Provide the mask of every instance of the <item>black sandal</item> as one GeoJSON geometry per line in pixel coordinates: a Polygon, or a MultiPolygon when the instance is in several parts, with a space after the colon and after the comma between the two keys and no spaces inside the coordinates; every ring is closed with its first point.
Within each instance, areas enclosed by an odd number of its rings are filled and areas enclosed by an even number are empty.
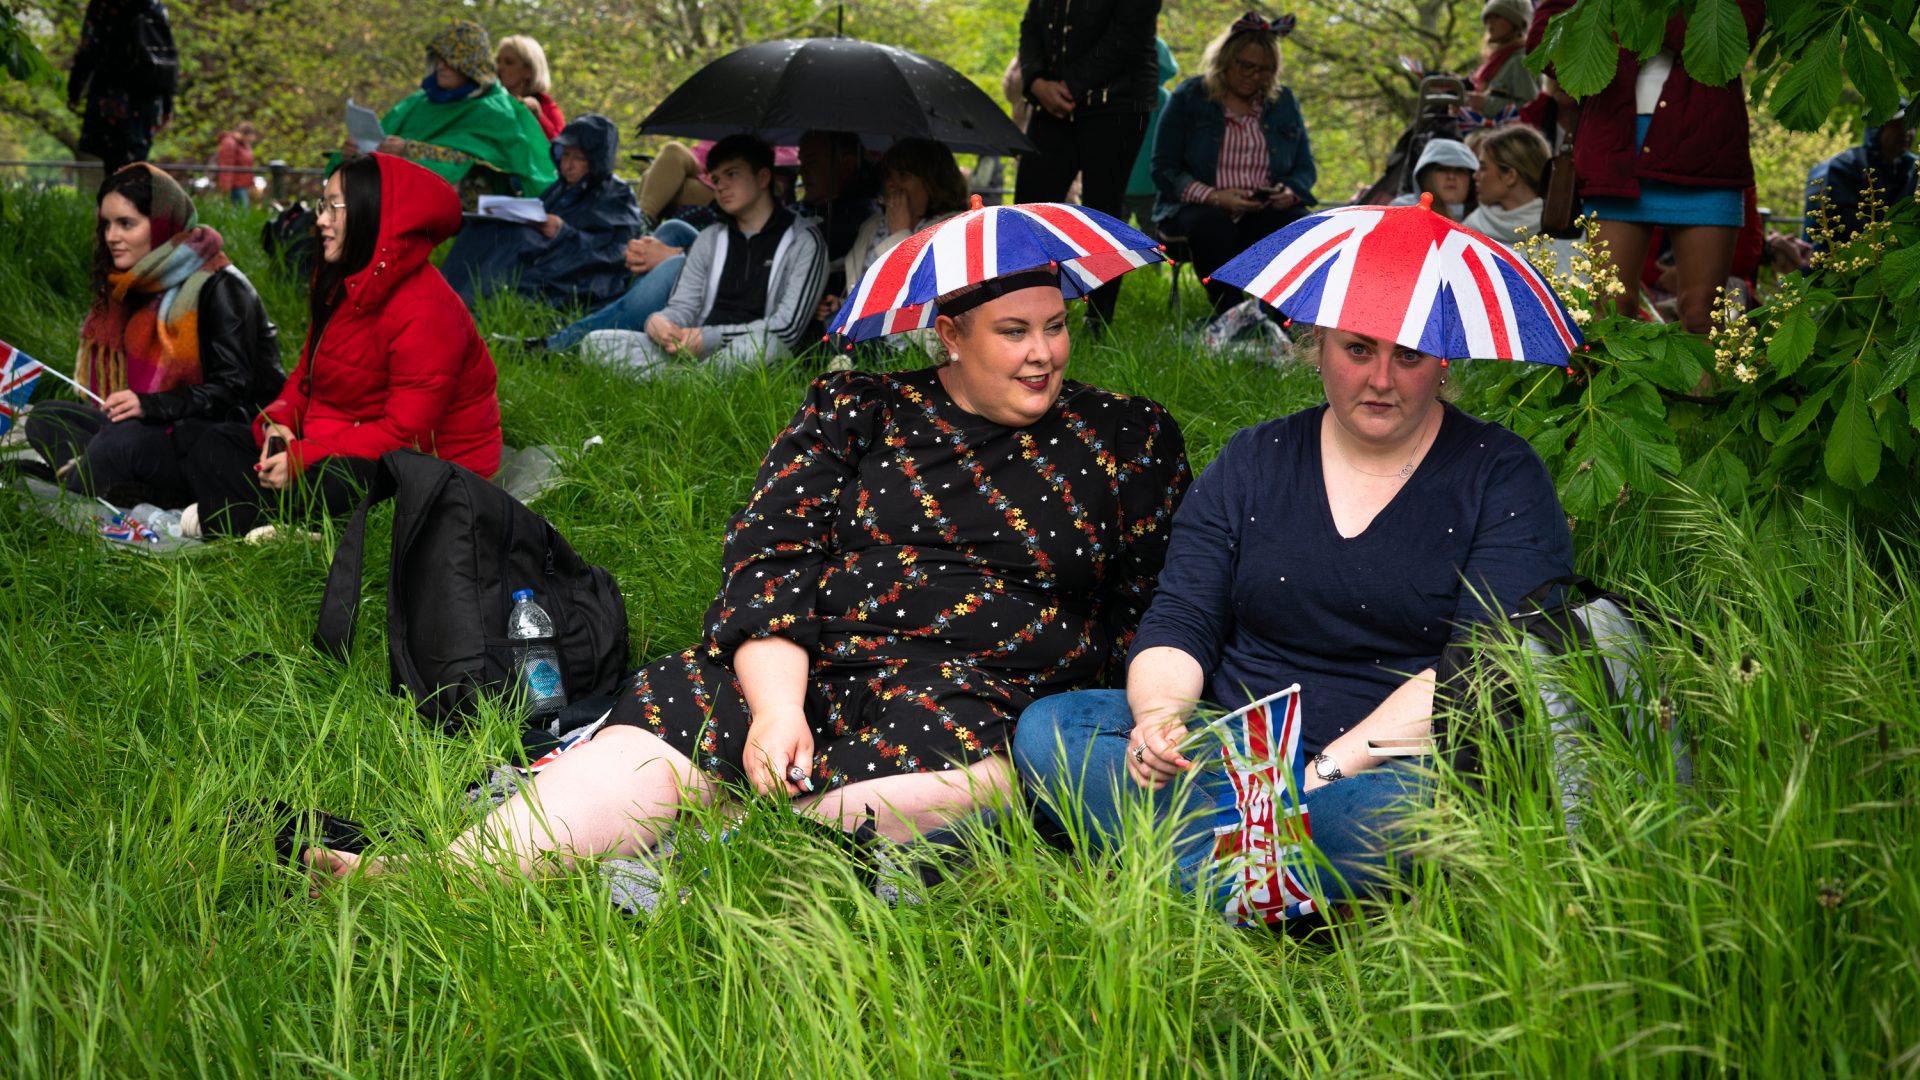
{"type": "Polygon", "coordinates": [[[269,808],[270,820],[279,822],[274,839],[276,853],[282,861],[303,869],[307,868],[304,856],[308,849],[316,846],[359,855],[370,843],[364,825],[314,809],[295,811],[285,803],[275,802],[269,808]]]}

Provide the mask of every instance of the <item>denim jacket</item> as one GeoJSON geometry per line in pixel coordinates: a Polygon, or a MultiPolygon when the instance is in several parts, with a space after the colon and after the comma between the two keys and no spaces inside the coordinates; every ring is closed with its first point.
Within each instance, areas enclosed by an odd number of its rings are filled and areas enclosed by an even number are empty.
{"type": "MultiPolygon", "coordinates": [[[[1153,220],[1162,222],[1172,217],[1183,204],[1180,194],[1194,181],[1213,187],[1226,125],[1223,106],[1207,98],[1202,78],[1192,76],[1176,88],[1162,111],[1153,148],[1152,169],[1156,192],[1153,220]]],[[[1312,189],[1317,173],[1304,120],[1291,90],[1282,86],[1277,97],[1266,106],[1261,122],[1269,158],[1269,183],[1288,185],[1308,207],[1316,202],[1312,189]]]]}

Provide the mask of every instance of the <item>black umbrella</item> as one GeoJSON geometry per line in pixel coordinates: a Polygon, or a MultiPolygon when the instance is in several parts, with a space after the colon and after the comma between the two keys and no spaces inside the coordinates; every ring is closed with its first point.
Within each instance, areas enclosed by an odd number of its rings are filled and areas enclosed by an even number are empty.
{"type": "Polygon", "coordinates": [[[956,152],[998,154],[1033,150],[1032,145],[988,94],[947,65],[902,48],[845,38],[784,39],[747,46],[709,63],[686,80],[641,122],[640,134],[712,139],[750,131],[777,145],[794,145],[809,129],[858,133],[869,148],[883,149],[897,138],[920,137],[937,140],[956,152]]]}

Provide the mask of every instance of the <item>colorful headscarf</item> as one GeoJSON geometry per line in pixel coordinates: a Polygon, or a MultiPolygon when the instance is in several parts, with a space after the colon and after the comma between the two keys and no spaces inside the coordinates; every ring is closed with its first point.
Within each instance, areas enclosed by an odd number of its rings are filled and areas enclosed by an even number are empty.
{"type": "Polygon", "coordinates": [[[110,274],[111,293],[90,312],[81,329],[75,380],[102,397],[123,389],[155,394],[202,382],[197,304],[207,280],[231,263],[222,252],[223,239],[212,227],[198,225],[195,206],[186,191],[165,172],[145,162],[135,162],[120,170],[143,169],[149,171],[153,198],[149,214],[151,249],[131,270],[110,274]],[[128,304],[128,295],[158,296],[157,302],[128,304]]]}
{"type": "Polygon", "coordinates": [[[482,89],[494,83],[497,77],[489,35],[483,27],[474,22],[461,20],[455,22],[432,38],[427,47],[429,75],[435,58],[441,59],[482,89]]]}

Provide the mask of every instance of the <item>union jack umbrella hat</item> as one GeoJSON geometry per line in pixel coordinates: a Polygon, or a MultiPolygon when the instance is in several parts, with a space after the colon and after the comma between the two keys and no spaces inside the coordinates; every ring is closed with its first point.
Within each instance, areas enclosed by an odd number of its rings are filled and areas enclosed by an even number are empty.
{"type": "Polygon", "coordinates": [[[1128,271],[1166,259],[1159,243],[1107,214],[1074,205],[1048,202],[984,207],[976,195],[969,210],[914,234],[869,267],[829,324],[828,331],[856,342],[931,326],[940,313],[936,300],[966,286],[1034,270],[1055,272],[1064,298],[1077,299],[1128,271]]]}
{"type": "Polygon", "coordinates": [[[1584,340],[1569,311],[1538,271],[1508,246],[1458,224],[1430,209],[1431,195],[1423,194],[1419,205],[1398,207],[1349,206],[1309,215],[1282,228],[1224,264],[1210,279],[1236,286],[1276,307],[1287,318],[1386,340],[1444,359],[1508,359],[1563,366],[1584,340]]]}

